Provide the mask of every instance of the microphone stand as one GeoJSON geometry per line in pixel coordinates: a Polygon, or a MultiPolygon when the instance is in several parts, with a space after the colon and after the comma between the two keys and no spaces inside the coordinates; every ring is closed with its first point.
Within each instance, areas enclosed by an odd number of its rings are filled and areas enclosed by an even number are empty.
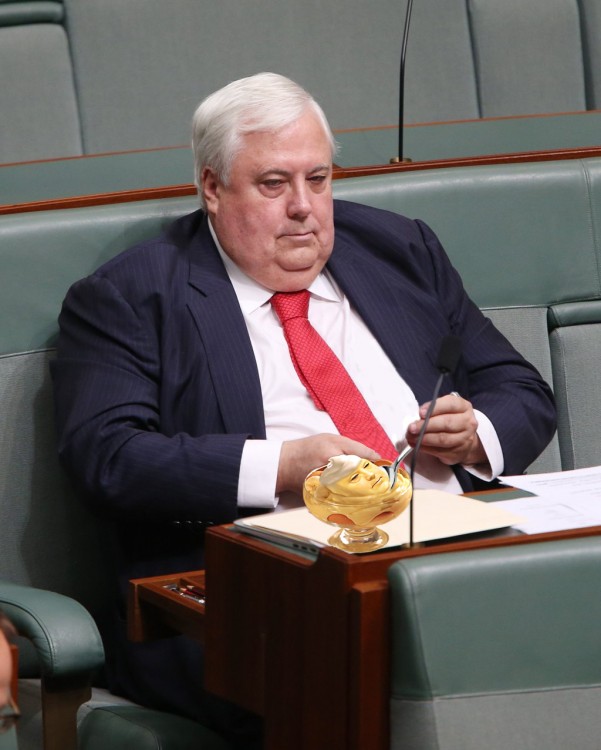
{"type": "Polygon", "coordinates": [[[414,544],[414,526],[413,522],[414,516],[413,510],[415,494],[414,475],[417,459],[428,424],[442,385],[445,375],[455,372],[461,353],[461,341],[456,335],[446,335],[441,344],[436,364],[439,374],[429,406],[413,452],[410,467],[410,477],[412,489],[412,496],[409,508],[409,545],[402,545],[406,548],[412,548],[414,544]]]}
{"type": "Polygon", "coordinates": [[[414,451],[413,450],[410,466],[410,476],[412,491],[412,496],[409,508],[409,539],[408,548],[414,547],[414,516],[413,512],[415,488],[414,483],[414,475],[416,463],[416,458],[418,454],[433,410],[445,375],[447,374],[446,371],[442,371],[439,376],[436,384],[431,402],[425,416],[423,425],[418,437],[414,451]]]}
{"type": "Polygon", "coordinates": [[[412,159],[403,157],[403,140],[404,118],[404,86],[406,53],[413,2],[413,0],[408,0],[405,19],[405,23],[402,42],[400,65],[399,88],[399,106],[398,129],[398,156],[390,159],[390,163],[410,163],[412,159]]]}

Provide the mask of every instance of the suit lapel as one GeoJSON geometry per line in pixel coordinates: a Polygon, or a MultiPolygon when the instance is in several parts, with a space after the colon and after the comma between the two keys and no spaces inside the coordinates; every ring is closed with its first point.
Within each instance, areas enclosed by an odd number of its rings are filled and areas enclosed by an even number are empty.
{"type": "Polygon", "coordinates": [[[398,274],[392,277],[389,267],[348,242],[337,238],[328,268],[352,304],[376,338],[396,369],[413,391],[419,403],[429,400],[438,375],[435,365],[438,343],[443,337],[424,317],[413,288],[398,274]]]}
{"type": "Polygon", "coordinates": [[[256,362],[242,313],[235,293],[209,232],[206,219],[189,246],[190,270],[189,283],[192,288],[189,298],[189,307],[201,339],[226,431],[233,434],[249,433],[259,439],[265,437],[265,422],[260,383],[256,362]]]}

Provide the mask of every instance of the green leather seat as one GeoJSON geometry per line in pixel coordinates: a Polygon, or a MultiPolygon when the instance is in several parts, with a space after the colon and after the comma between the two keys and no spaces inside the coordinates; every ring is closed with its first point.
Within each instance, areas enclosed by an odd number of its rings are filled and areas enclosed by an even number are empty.
{"type": "Polygon", "coordinates": [[[1,735],[0,736],[0,750],[18,750],[17,744],[16,733],[14,728],[9,731],[1,735]]]}
{"type": "MultiPolygon", "coordinates": [[[[96,705],[89,689],[95,674],[104,662],[104,650],[95,622],[85,608],[71,598],[52,592],[0,581],[0,601],[2,609],[12,621],[20,634],[28,638],[35,648],[41,675],[44,747],[94,750],[228,750],[229,744],[214,732],[191,720],[114,699],[116,705],[111,705],[111,694],[103,695],[104,705],[96,705]],[[81,702],[90,700],[76,728],[75,717],[81,702]]],[[[20,750],[31,747],[41,750],[25,725],[28,719],[24,711],[20,724],[20,750]]],[[[0,736],[0,750],[16,749],[14,732],[0,736]]]]}
{"type": "Polygon", "coordinates": [[[566,750],[590,750],[601,745],[601,537],[589,538],[417,557],[396,562],[389,570],[392,604],[391,750],[566,750]]]}
{"type": "Polygon", "coordinates": [[[3,83],[0,89],[0,109],[3,113],[3,123],[0,133],[0,161],[5,163],[75,156],[83,153],[80,116],[74,82],[68,33],[64,23],[65,11],[63,3],[58,0],[12,0],[0,3],[0,67],[3,83]]]}
{"type": "Polygon", "coordinates": [[[227,750],[231,747],[225,740],[201,725],[184,718],[136,706],[108,706],[92,710],[82,721],[79,728],[79,750],[167,750],[227,750]]]}

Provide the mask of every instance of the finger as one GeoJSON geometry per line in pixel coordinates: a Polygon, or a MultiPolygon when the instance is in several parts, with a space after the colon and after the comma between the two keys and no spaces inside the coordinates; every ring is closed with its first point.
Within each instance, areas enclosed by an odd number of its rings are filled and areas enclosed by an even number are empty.
{"type": "Polygon", "coordinates": [[[347,455],[357,455],[360,457],[373,461],[377,460],[381,457],[379,453],[370,447],[358,441],[342,436],[339,439],[340,453],[347,455]]]}
{"type": "Polygon", "coordinates": [[[357,455],[362,458],[367,459],[371,461],[375,461],[380,460],[381,456],[378,452],[371,448],[360,443],[353,441],[353,445],[347,450],[345,450],[345,454],[357,455]]]}
{"type": "MultiPolygon", "coordinates": [[[[461,415],[442,415],[430,420],[422,441],[422,449],[438,458],[445,463],[451,464],[459,462],[471,452],[476,439],[478,423],[472,411],[466,414],[467,420],[461,415]]],[[[417,439],[413,438],[411,442],[417,439]]]]}
{"type": "Polygon", "coordinates": [[[473,441],[474,436],[466,432],[455,433],[445,432],[434,433],[426,432],[421,443],[421,450],[440,459],[444,463],[451,464],[456,463],[469,451],[473,441]]]}
{"type": "MultiPolygon", "coordinates": [[[[470,402],[462,398],[456,391],[437,399],[432,412],[432,416],[446,412],[455,413],[468,410],[471,406],[470,402]]],[[[422,419],[426,416],[428,410],[431,402],[426,402],[419,407],[419,414],[422,419]]]]}
{"type": "MultiPolygon", "coordinates": [[[[435,416],[431,417],[426,428],[425,435],[429,435],[439,433],[460,433],[470,430],[470,421],[467,415],[461,415],[446,413],[435,416]]],[[[408,436],[418,436],[424,425],[424,420],[418,420],[408,426],[408,436]]]]}
{"type": "MultiPolygon", "coordinates": [[[[478,423],[472,410],[459,413],[443,413],[431,418],[426,429],[426,434],[449,432],[455,434],[466,433],[470,434],[476,432],[478,427],[478,423]]],[[[424,425],[422,420],[421,425],[424,425]]]]}
{"type": "Polygon", "coordinates": [[[427,430],[424,434],[422,441],[422,447],[425,448],[450,449],[454,449],[469,437],[466,432],[451,432],[447,430],[436,432],[427,430]]]}

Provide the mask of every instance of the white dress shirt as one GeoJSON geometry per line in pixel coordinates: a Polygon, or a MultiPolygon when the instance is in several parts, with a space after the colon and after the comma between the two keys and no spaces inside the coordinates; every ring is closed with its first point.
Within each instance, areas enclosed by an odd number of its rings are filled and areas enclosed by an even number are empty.
{"type": "MultiPolygon", "coordinates": [[[[223,251],[211,227],[213,235],[238,299],[247,327],[258,367],[265,415],[266,440],[247,440],[243,450],[238,487],[238,506],[269,508],[277,506],[275,490],[281,445],[284,441],[324,433],[337,434],[338,430],[326,412],[318,410],[298,377],[291,359],[281,324],[269,301],[273,293],[248,277],[223,251]]],[[[413,392],[397,372],[381,347],[328,272],[324,270],[310,286],[309,318],[311,323],[340,359],[376,417],[399,451],[406,445],[405,435],[408,425],[419,418],[418,405],[413,392]]],[[[415,474],[415,484],[419,487],[434,487],[453,492],[462,492],[453,470],[428,454],[420,453],[415,474]]],[[[502,451],[495,431],[489,419],[482,412],[474,411],[478,422],[478,434],[490,462],[490,472],[484,473],[473,467],[465,467],[474,474],[488,481],[503,471],[502,451]]]]}

